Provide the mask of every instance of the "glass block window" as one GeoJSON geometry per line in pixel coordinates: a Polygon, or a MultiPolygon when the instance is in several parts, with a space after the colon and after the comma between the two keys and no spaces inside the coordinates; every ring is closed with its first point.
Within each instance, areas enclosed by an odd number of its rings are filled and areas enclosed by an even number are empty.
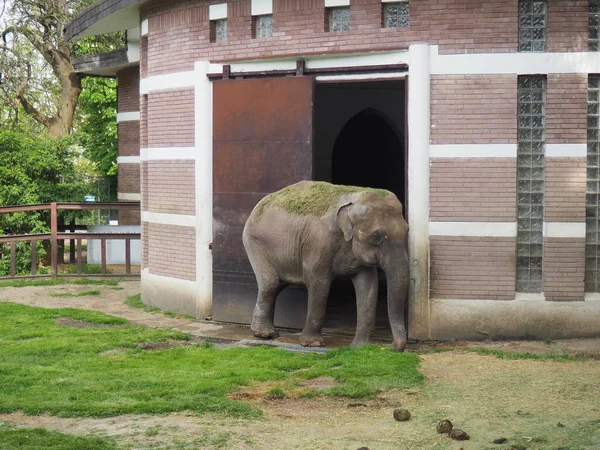
{"type": "Polygon", "coordinates": [[[350,7],[340,7],[338,8],[327,8],[327,15],[328,23],[327,30],[331,32],[346,31],[350,30],[350,7]]]}
{"type": "Polygon", "coordinates": [[[394,28],[409,27],[409,2],[399,2],[397,3],[383,3],[383,24],[384,28],[394,28]]]}
{"type": "Polygon", "coordinates": [[[546,51],[547,19],[547,5],[546,1],[534,0],[519,0],[519,37],[518,50],[521,52],[542,52],[546,51]]]}
{"type": "Polygon", "coordinates": [[[586,292],[600,292],[600,75],[589,75],[588,82],[588,105],[587,128],[587,178],[586,201],[586,257],[585,288],[586,292]]]}
{"type": "Polygon", "coordinates": [[[226,42],[228,34],[228,26],[227,19],[221,19],[219,20],[215,20],[210,23],[211,28],[210,30],[211,38],[211,42],[226,42]]]}
{"type": "Polygon", "coordinates": [[[264,38],[273,36],[273,15],[262,15],[253,17],[254,25],[254,38],[264,38]]]}
{"type": "Polygon", "coordinates": [[[544,205],[544,161],[545,139],[545,98],[546,80],[544,76],[518,76],[518,139],[517,162],[517,207],[518,211],[517,224],[517,292],[534,293],[542,292],[543,223],[544,205]]]}
{"type": "Polygon", "coordinates": [[[600,42],[599,38],[600,30],[600,0],[589,0],[589,43],[588,47],[590,51],[600,51],[600,42]]]}

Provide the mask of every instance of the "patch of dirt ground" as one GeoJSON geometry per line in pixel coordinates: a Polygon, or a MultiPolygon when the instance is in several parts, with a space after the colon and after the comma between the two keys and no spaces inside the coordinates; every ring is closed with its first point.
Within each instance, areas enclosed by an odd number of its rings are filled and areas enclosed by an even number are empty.
{"type": "MultiPolygon", "coordinates": [[[[571,361],[510,360],[464,352],[463,348],[481,346],[516,352],[560,353],[564,351],[597,355],[600,350],[597,339],[545,342],[516,341],[479,343],[438,343],[412,345],[413,352],[443,348],[456,349],[448,352],[422,354],[421,370],[427,379],[423,388],[380,393],[376,399],[348,399],[326,397],[274,399],[268,396],[269,390],[279,386],[267,383],[242,389],[231,397],[260,406],[266,412],[260,420],[231,419],[212,415],[197,416],[183,413],[160,416],[146,415],[130,415],[100,419],[83,418],[35,417],[12,414],[0,415],[0,420],[27,427],[40,427],[78,435],[96,434],[114,437],[121,447],[135,449],[207,449],[216,448],[239,449],[378,449],[509,449],[517,443],[528,449],[600,449],[600,360],[571,361]],[[472,437],[469,441],[457,442],[436,432],[436,423],[447,418],[472,437]],[[398,422],[393,419],[393,409],[400,407],[408,409],[412,416],[408,422],[398,422]],[[499,445],[491,444],[497,438],[506,438],[509,442],[499,445]]],[[[200,336],[251,338],[248,328],[227,326],[162,315],[124,305],[125,297],[139,292],[139,281],[120,282],[121,290],[115,290],[108,286],[92,286],[102,292],[101,296],[79,297],[50,297],[51,293],[68,292],[75,294],[88,290],[90,286],[61,286],[0,289],[0,300],[45,307],[68,307],[96,310],[125,318],[134,323],[154,327],[175,328],[200,336]]],[[[317,390],[332,387],[333,379],[325,377],[301,387],[317,390]]]]}

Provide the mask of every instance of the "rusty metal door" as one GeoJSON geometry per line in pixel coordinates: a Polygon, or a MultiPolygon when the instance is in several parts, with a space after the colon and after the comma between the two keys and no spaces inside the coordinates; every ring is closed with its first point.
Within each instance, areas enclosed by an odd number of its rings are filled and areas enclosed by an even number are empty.
{"type": "MultiPolygon", "coordinates": [[[[242,243],[242,232],[246,220],[255,205],[267,194],[304,179],[313,179],[313,125],[314,77],[263,78],[215,81],[213,93],[213,183],[213,318],[219,321],[250,323],[257,294],[256,280],[242,243]]],[[[306,310],[305,289],[296,287],[284,290],[276,302],[275,322],[277,326],[297,328],[303,327],[306,310]]]]}

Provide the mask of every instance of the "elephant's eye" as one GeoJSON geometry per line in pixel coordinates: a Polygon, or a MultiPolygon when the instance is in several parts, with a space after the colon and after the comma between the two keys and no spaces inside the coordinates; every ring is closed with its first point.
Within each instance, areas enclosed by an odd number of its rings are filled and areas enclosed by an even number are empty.
{"type": "Polygon", "coordinates": [[[379,245],[382,243],[384,238],[384,234],[381,232],[377,231],[370,236],[369,239],[370,244],[378,246],[379,245]]]}

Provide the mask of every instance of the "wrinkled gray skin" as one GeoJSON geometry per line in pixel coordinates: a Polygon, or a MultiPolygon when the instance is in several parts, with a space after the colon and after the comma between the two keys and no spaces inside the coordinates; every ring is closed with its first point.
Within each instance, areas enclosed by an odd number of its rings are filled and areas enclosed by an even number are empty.
{"type": "Polygon", "coordinates": [[[393,337],[393,344],[399,352],[406,348],[407,335],[404,323],[404,313],[409,277],[407,250],[408,226],[403,217],[401,203],[392,192],[385,198],[375,192],[366,195],[354,194],[341,196],[337,205],[321,217],[295,215],[278,208],[265,208],[260,218],[256,207],[245,224],[243,242],[258,282],[259,291],[251,326],[254,336],[262,338],[278,337],[273,322],[276,296],[286,284],[305,284],[308,290],[308,307],[305,325],[299,341],[304,346],[324,346],[324,340],[321,331],[325,316],[330,286],[335,276],[352,275],[357,304],[357,329],[352,345],[361,346],[370,342],[375,326],[378,285],[377,266],[385,271],[388,288],[387,297],[389,318],[393,337]]]}

